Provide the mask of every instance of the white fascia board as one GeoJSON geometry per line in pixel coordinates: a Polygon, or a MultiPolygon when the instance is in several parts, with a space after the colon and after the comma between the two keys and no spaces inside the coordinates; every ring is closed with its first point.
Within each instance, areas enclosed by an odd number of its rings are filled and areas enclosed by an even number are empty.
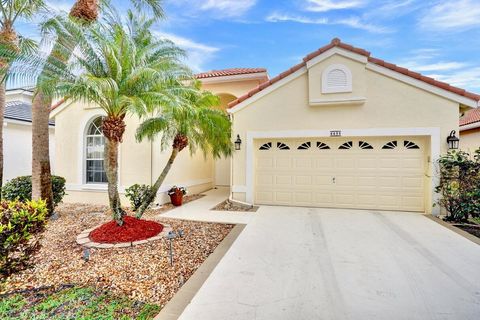
{"type": "Polygon", "coordinates": [[[254,80],[261,80],[267,78],[268,78],[268,74],[265,72],[258,72],[260,73],[244,74],[238,75],[222,76],[206,78],[201,79],[203,78],[198,79],[201,83],[206,84],[218,83],[231,82],[239,81],[254,80]]]}
{"type": "Polygon", "coordinates": [[[52,111],[50,113],[49,118],[51,119],[55,118],[58,114],[64,110],[73,103],[71,102],[66,101],[52,111]]]}
{"type": "Polygon", "coordinates": [[[21,94],[33,97],[33,92],[28,90],[20,89],[15,89],[13,90],[6,90],[6,93],[5,91],[6,96],[18,94],[21,94]]]}
{"type": "Polygon", "coordinates": [[[474,122],[476,123],[472,123],[467,125],[460,126],[459,129],[460,132],[474,129],[480,128],[480,122],[474,122]]]}
{"type": "Polygon", "coordinates": [[[309,69],[315,65],[332,56],[336,54],[364,64],[368,64],[368,59],[367,57],[338,47],[333,47],[335,48],[330,49],[316,57],[306,62],[307,68],[309,69]]]}
{"type": "Polygon", "coordinates": [[[452,101],[474,108],[478,106],[479,102],[477,101],[454,93],[429,84],[425,82],[400,73],[381,66],[377,65],[373,63],[367,63],[367,69],[408,84],[434,94],[445,98],[452,101]]]}
{"type": "Polygon", "coordinates": [[[263,90],[257,93],[230,109],[226,109],[229,114],[233,114],[243,109],[249,105],[275,90],[298,78],[307,72],[307,68],[303,67],[295,72],[267,87],[263,90]]]}

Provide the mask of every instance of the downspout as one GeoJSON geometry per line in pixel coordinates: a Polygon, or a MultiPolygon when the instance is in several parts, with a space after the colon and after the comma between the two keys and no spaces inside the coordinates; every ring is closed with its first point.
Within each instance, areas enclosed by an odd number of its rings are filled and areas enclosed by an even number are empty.
{"type": "Polygon", "coordinates": [[[154,141],[150,140],[150,186],[154,185],[153,184],[153,142],[154,141]]]}

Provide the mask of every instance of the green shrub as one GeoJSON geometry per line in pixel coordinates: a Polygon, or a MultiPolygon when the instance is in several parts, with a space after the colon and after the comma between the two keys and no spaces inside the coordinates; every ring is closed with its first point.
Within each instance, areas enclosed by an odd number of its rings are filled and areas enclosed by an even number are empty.
{"type": "Polygon", "coordinates": [[[469,154],[463,151],[450,151],[439,159],[440,179],[440,184],[436,188],[436,192],[440,193],[441,197],[438,204],[447,210],[446,220],[459,222],[465,221],[470,217],[480,217],[480,149],[475,152],[473,157],[469,154]]]}
{"type": "MultiPolygon", "coordinates": [[[[17,200],[24,201],[31,200],[32,186],[31,180],[31,176],[21,176],[11,180],[6,183],[2,189],[2,195],[3,199],[11,201],[17,200]]],[[[52,176],[52,186],[54,206],[57,206],[62,200],[65,194],[65,184],[66,182],[64,178],[59,176],[52,176]]]]}
{"type": "Polygon", "coordinates": [[[125,196],[129,199],[131,206],[131,207],[133,211],[137,211],[138,209],[141,205],[143,201],[148,195],[151,191],[152,187],[148,185],[143,185],[135,184],[126,189],[126,191],[125,196]]]}
{"type": "Polygon", "coordinates": [[[0,274],[7,276],[28,266],[29,259],[40,247],[38,234],[43,231],[47,220],[48,211],[46,207],[46,203],[42,200],[21,202],[19,201],[8,201],[2,200],[0,203],[0,274]]]}

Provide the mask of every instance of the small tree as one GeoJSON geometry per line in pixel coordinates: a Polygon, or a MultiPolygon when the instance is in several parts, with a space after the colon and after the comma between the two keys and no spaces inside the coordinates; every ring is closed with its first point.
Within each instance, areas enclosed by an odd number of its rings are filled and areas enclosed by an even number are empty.
{"type": "Polygon", "coordinates": [[[480,148],[475,152],[472,158],[470,154],[463,151],[450,151],[439,159],[440,183],[436,188],[436,192],[442,194],[438,204],[443,207],[447,212],[446,220],[451,221],[466,221],[470,216],[475,217],[480,216],[480,148]]]}
{"type": "Polygon", "coordinates": [[[146,116],[160,105],[174,106],[179,103],[178,95],[187,89],[181,82],[191,78],[191,73],[180,61],[184,53],[170,41],[156,39],[150,30],[156,19],[146,19],[139,13],[127,12],[127,29],[122,23],[122,19],[114,9],[108,16],[89,27],[82,27],[67,20],[59,21],[55,27],[57,32],[65,32],[69,34],[66,38],[75,39],[76,49],[70,57],[70,74],[57,81],[55,87],[57,94],[64,96],[67,100],[94,103],[100,107],[106,114],[102,124],[102,132],[106,139],[104,164],[108,183],[108,192],[110,207],[118,224],[122,226],[125,213],[121,206],[118,190],[118,157],[119,147],[122,142],[126,126],[124,119],[128,115],[146,116]],[[80,75],[75,74],[76,69],[82,70],[80,75]]]}
{"type": "Polygon", "coordinates": [[[179,106],[161,105],[157,108],[157,116],[148,119],[141,124],[137,130],[137,138],[140,142],[145,138],[152,140],[159,136],[162,151],[171,146],[171,154],[164,168],[137,211],[137,218],[141,217],[150,204],[154,201],[159,190],[179,153],[189,145],[191,154],[200,149],[206,156],[210,154],[215,158],[222,156],[228,156],[232,153],[231,132],[231,123],[227,115],[223,111],[212,109],[219,104],[219,98],[209,92],[200,90],[200,82],[195,82],[183,97],[183,101],[179,106]]]}

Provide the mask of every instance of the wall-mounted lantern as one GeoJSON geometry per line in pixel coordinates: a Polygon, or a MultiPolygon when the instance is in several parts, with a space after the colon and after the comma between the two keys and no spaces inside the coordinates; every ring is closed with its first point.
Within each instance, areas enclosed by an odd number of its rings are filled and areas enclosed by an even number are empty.
{"type": "Polygon", "coordinates": [[[235,142],[234,141],[235,146],[235,150],[241,150],[241,147],[242,141],[239,135],[237,133],[237,138],[235,142]]]}
{"type": "Polygon", "coordinates": [[[456,136],[456,131],[454,130],[452,130],[450,134],[447,138],[447,140],[448,146],[450,150],[455,150],[459,148],[459,140],[461,140],[457,137],[456,136]]]}

